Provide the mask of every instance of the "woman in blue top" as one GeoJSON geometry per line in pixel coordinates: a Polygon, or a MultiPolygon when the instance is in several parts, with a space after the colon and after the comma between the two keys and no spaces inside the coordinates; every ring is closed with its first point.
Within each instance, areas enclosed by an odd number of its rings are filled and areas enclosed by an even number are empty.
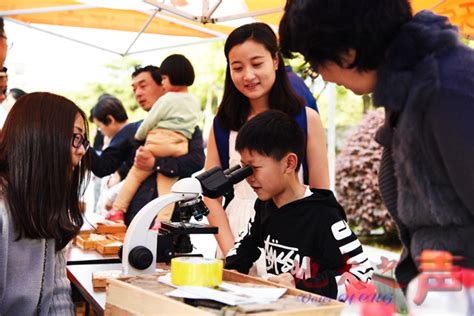
{"type": "MultiPolygon", "coordinates": [[[[270,109],[277,109],[295,117],[306,132],[307,138],[306,155],[305,182],[313,188],[329,188],[328,165],[324,131],[319,116],[316,111],[304,106],[304,101],[296,95],[290,87],[283,59],[278,51],[277,37],[269,26],[263,23],[252,23],[237,28],[229,36],[225,44],[225,53],[227,61],[227,66],[223,100],[220,105],[214,123],[209,136],[207,156],[205,166],[206,170],[215,166],[225,167],[240,164],[240,156],[234,149],[236,135],[241,126],[248,120],[258,114],[270,109]]],[[[219,233],[216,238],[223,255],[233,246],[235,238],[241,233],[245,231],[250,218],[255,214],[253,206],[257,196],[247,182],[243,181],[234,187],[235,196],[224,212],[221,199],[204,199],[210,211],[208,218],[210,223],[219,228],[219,233]]]]}

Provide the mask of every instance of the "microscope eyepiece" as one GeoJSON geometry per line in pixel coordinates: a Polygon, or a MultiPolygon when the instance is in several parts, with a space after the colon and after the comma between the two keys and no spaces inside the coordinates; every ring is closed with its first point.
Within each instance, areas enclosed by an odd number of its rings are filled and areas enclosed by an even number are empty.
{"type": "Polygon", "coordinates": [[[250,166],[242,167],[237,165],[223,171],[220,167],[215,167],[208,170],[195,177],[200,181],[203,192],[203,195],[212,198],[216,198],[220,197],[224,195],[233,189],[233,185],[243,180],[247,177],[251,175],[253,171],[250,166]]]}
{"type": "Polygon", "coordinates": [[[230,169],[223,170],[224,175],[227,176],[231,174],[233,172],[241,168],[241,166],[239,165],[235,165],[235,166],[228,168],[230,169]]]}
{"type": "MultiPolygon", "coordinates": [[[[245,166],[247,167],[231,168],[235,170],[231,171],[228,175],[227,173],[226,176],[232,184],[234,184],[238,183],[246,178],[252,174],[253,172],[252,168],[249,166],[245,166]]],[[[230,170],[232,169],[227,169],[230,170]]]]}

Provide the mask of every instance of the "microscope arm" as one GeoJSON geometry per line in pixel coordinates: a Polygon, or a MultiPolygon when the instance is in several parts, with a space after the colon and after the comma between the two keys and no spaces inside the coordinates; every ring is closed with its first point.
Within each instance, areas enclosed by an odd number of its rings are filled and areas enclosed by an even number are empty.
{"type": "Polygon", "coordinates": [[[196,178],[185,178],[175,183],[172,188],[170,193],[157,198],[151,201],[142,208],[139,213],[135,216],[127,230],[122,253],[122,273],[126,275],[151,274],[155,271],[155,267],[157,246],[157,231],[153,231],[149,229],[155,216],[164,208],[168,205],[175,202],[195,199],[202,194],[201,184],[196,178]],[[138,255],[142,261],[143,256],[147,256],[148,260],[144,261],[151,261],[148,267],[144,269],[138,269],[131,264],[134,256],[137,256],[137,251],[142,252],[138,255]]]}
{"type": "MultiPolygon", "coordinates": [[[[149,229],[154,217],[165,207],[173,202],[196,200],[202,195],[213,198],[216,198],[231,191],[234,185],[252,174],[252,168],[249,166],[243,167],[237,166],[224,171],[220,167],[215,167],[203,172],[194,178],[189,178],[181,179],[172,186],[171,193],[162,196],[150,202],[138,212],[132,221],[126,233],[122,254],[122,271],[124,275],[150,274],[154,272],[157,253],[157,232],[149,229]]],[[[203,214],[198,212],[201,218],[203,214]]],[[[196,215],[192,215],[197,219],[196,215]]]]}

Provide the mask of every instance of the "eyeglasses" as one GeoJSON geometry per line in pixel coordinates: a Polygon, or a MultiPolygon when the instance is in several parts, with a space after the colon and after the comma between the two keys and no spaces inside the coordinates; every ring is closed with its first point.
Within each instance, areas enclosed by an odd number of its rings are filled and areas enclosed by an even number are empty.
{"type": "Polygon", "coordinates": [[[86,152],[88,150],[90,146],[90,142],[81,134],[77,133],[74,133],[73,136],[72,141],[72,145],[73,147],[79,149],[82,145],[84,148],[86,152]]]}

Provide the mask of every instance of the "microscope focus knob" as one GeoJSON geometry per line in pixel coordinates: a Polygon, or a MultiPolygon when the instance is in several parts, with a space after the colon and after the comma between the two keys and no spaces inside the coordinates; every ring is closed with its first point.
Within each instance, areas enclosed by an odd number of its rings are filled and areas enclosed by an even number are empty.
{"type": "Polygon", "coordinates": [[[143,246],[136,246],[130,251],[128,259],[130,264],[131,265],[135,268],[140,270],[144,270],[148,268],[153,262],[153,255],[151,251],[147,248],[143,246]]]}

